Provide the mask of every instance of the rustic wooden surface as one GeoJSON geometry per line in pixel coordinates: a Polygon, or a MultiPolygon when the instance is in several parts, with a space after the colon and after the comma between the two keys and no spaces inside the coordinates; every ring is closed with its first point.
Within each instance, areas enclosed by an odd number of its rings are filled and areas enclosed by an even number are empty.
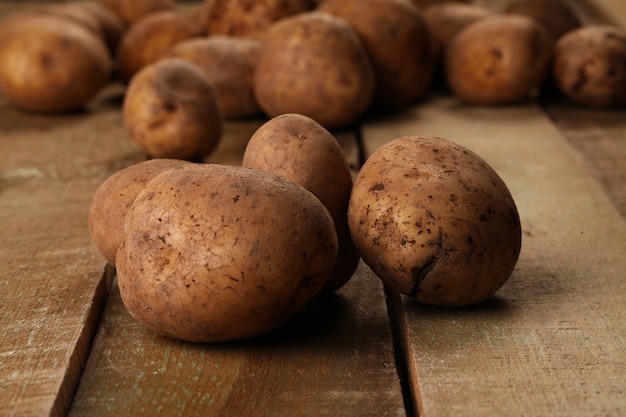
{"type": "MultiPolygon", "coordinates": [[[[216,345],[187,344],[155,336],[132,320],[121,304],[113,273],[90,242],[86,221],[91,194],[114,171],[144,158],[123,129],[120,110],[124,87],[112,84],[83,111],[51,117],[17,112],[0,97],[0,286],[0,416],[208,415],[397,416],[610,416],[626,414],[626,257],[626,112],[589,110],[561,101],[540,104],[532,102],[498,108],[463,105],[451,97],[434,94],[404,113],[364,123],[359,136],[348,130],[336,133],[353,166],[383,143],[405,134],[430,134],[448,137],[474,150],[490,162],[508,184],[518,204],[525,233],[519,264],[509,281],[491,301],[469,308],[448,310],[423,306],[385,289],[363,263],[352,281],[335,295],[319,299],[274,332],[253,341],[216,345]]],[[[207,162],[239,164],[246,141],[262,119],[227,124],[223,141],[207,162]]],[[[626,26],[626,4],[621,0],[572,0],[589,23],[607,21],[626,26]]],[[[0,16],[25,6],[19,2],[1,2],[0,16]]],[[[504,3],[500,0],[480,0],[495,9],[504,3]]]]}

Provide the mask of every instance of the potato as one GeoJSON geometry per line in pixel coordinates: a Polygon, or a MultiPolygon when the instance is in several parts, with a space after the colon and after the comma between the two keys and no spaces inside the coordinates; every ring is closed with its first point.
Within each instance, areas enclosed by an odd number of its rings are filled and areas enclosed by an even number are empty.
{"type": "Polygon", "coordinates": [[[76,109],[83,106],[100,91],[109,79],[111,67],[111,60],[106,46],[103,40],[81,25],[62,18],[49,15],[34,15],[20,20],[19,24],[8,24],[0,29],[0,89],[8,100],[21,109],[38,112],[59,112],[76,109]]]}
{"type": "Polygon", "coordinates": [[[126,23],[117,15],[111,10],[98,1],[94,0],[85,0],[75,4],[91,13],[97,20],[101,28],[105,42],[109,49],[111,56],[115,56],[117,48],[127,28],[126,23]]]}
{"type": "Polygon", "coordinates": [[[272,330],[317,295],[326,281],[337,255],[337,239],[332,219],[326,208],[312,193],[284,178],[260,171],[233,166],[210,164],[190,164],[161,173],[149,182],[138,195],[127,214],[124,241],[116,257],[119,287],[123,303],[131,314],[149,329],[165,336],[193,342],[223,342],[253,337],[272,330]]]}
{"type": "Polygon", "coordinates": [[[446,81],[452,92],[465,101],[471,103],[494,105],[521,101],[528,98],[535,93],[546,78],[548,72],[551,50],[547,35],[541,26],[528,16],[512,15],[495,15],[481,19],[462,30],[447,46],[445,57],[446,81]]]}
{"type": "Polygon", "coordinates": [[[348,221],[353,240],[363,259],[385,284],[421,302],[441,306],[464,306],[480,302],[490,297],[505,283],[516,265],[521,246],[521,229],[519,215],[514,201],[504,182],[484,160],[469,150],[448,140],[434,137],[404,136],[396,139],[378,149],[368,158],[355,179],[348,210],[348,221]]]}
{"type": "Polygon", "coordinates": [[[259,115],[261,111],[254,96],[254,73],[260,50],[261,42],[255,39],[230,36],[213,35],[208,37],[190,39],[179,43],[166,52],[165,56],[180,58],[195,64],[202,70],[215,89],[225,119],[235,119],[259,115]]]}
{"type": "Polygon", "coordinates": [[[553,77],[560,91],[567,97],[577,103],[592,107],[616,107],[626,105],[626,33],[618,28],[606,25],[591,25],[569,32],[560,39],[555,48],[553,68],[553,77]]]}
{"type": "Polygon", "coordinates": [[[326,13],[318,12],[306,12],[282,20],[273,25],[268,32],[262,45],[255,75],[255,96],[260,106],[270,118],[286,113],[298,113],[310,117],[328,129],[348,126],[358,121],[369,107],[375,90],[375,74],[364,45],[352,27],[341,19],[326,13]]]}
{"type": "Polygon", "coordinates": [[[318,7],[319,11],[329,13],[345,20],[354,28],[362,40],[373,65],[376,75],[376,90],[372,105],[377,109],[390,111],[399,109],[418,99],[426,90],[431,82],[435,63],[429,31],[418,7],[405,0],[327,0],[318,7]]]}
{"type": "Polygon", "coordinates": [[[339,242],[339,255],[334,269],[325,286],[326,291],[333,291],[344,285],[351,277],[356,269],[360,258],[350,238],[347,223],[347,209],[352,183],[352,176],[349,164],[344,153],[336,139],[331,133],[309,117],[297,114],[286,114],[276,117],[262,125],[251,137],[244,152],[242,166],[268,172],[284,177],[312,192],[328,209],[335,223],[339,242]]]}
{"type": "Polygon", "coordinates": [[[127,83],[140,69],[162,58],[166,51],[181,41],[201,36],[201,28],[194,23],[186,14],[170,11],[153,13],[141,19],[128,29],[120,42],[117,53],[117,70],[119,79],[127,83]]]}
{"type": "Polygon", "coordinates": [[[118,249],[123,240],[124,232],[124,223],[126,215],[132,203],[139,192],[152,178],[164,171],[189,162],[175,159],[152,159],[129,166],[116,172],[104,181],[98,188],[93,195],[89,210],[88,221],[91,239],[95,246],[110,264],[115,266],[115,257],[118,249]]]}
{"type": "Polygon", "coordinates": [[[123,104],[123,116],[125,125],[131,136],[148,155],[155,158],[174,158],[198,161],[211,154],[217,146],[221,138],[223,123],[220,107],[214,89],[201,70],[191,63],[178,59],[163,59],[149,65],[140,71],[131,81],[127,89],[123,104]]]}
{"type": "Polygon", "coordinates": [[[176,0],[99,0],[102,4],[113,12],[129,27],[142,18],[150,14],[163,11],[172,11],[176,9],[176,0]]]}
{"type": "Polygon", "coordinates": [[[504,10],[505,13],[525,15],[532,18],[542,25],[548,34],[551,45],[554,45],[562,35],[580,26],[581,22],[571,7],[569,0],[510,0],[504,10]]]}
{"type": "Polygon", "coordinates": [[[206,28],[208,35],[224,35],[262,39],[270,26],[282,19],[303,12],[310,11],[314,6],[307,0],[211,0],[205,11],[206,28]]]}

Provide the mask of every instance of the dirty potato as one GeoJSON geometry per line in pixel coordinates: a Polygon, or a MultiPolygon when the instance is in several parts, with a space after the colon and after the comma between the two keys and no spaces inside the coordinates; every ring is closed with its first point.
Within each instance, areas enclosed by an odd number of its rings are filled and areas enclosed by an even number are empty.
{"type": "Polygon", "coordinates": [[[495,293],[508,279],[517,261],[521,246],[521,227],[516,205],[504,182],[484,160],[471,151],[445,139],[433,137],[401,137],[379,148],[366,161],[355,180],[348,210],[348,221],[353,240],[363,259],[385,283],[420,302],[443,306],[463,306],[483,301],[495,293]]]}
{"type": "Polygon", "coordinates": [[[206,29],[208,35],[222,35],[263,39],[269,27],[281,19],[300,13],[309,11],[314,7],[309,0],[210,0],[204,11],[205,15],[206,29]]]}
{"type": "Polygon", "coordinates": [[[347,226],[347,208],[352,186],[352,176],[349,164],[344,153],[336,139],[331,133],[309,117],[297,114],[285,114],[274,118],[262,125],[251,137],[244,152],[242,166],[268,172],[284,177],[312,192],[328,209],[335,223],[339,242],[339,255],[334,269],[325,286],[326,290],[333,291],[344,285],[351,277],[356,269],[360,258],[350,238],[347,226]]]}
{"type": "Polygon", "coordinates": [[[220,106],[214,89],[200,69],[186,61],[172,58],[160,60],[142,69],[131,81],[126,93],[123,105],[123,114],[125,125],[131,136],[148,155],[155,158],[173,158],[197,161],[211,154],[217,146],[221,138],[223,123],[220,106]]]}
{"type": "Polygon", "coordinates": [[[555,48],[553,68],[553,77],[559,89],[567,97],[576,103],[592,107],[617,107],[626,105],[626,33],[617,27],[601,25],[591,25],[569,32],[560,39],[555,48]]]}
{"type": "Polygon", "coordinates": [[[273,117],[287,113],[295,113],[307,115],[328,129],[346,126],[355,123],[369,107],[375,90],[375,74],[370,59],[362,42],[352,27],[344,20],[326,13],[316,11],[299,14],[282,20],[272,26],[268,32],[262,45],[255,75],[255,96],[260,106],[268,116],[273,117]]]}
{"type": "Polygon", "coordinates": [[[240,167],[211,164],[189,164],[162,173],[149,182],[138,195],[127,214],[124,241],[118,252],[116,260],[119,286],[123,303],[131,314],[149,329],[163,335],[193,342],[223,342],[254,337],[274,329],[318,294],[325,282],[337,256],[337,240],[332,218],[321,202],[310,192],[288,180],[268,173],[240,167]]]}
{"type": "Polygon", "coordinates": [[[525,15],[535,20],[542,25],[548,34],[551,46],[555,44],[561,36],[570,31],[575,29],[581,25],[580,19],[576,15],[571,7],[569,0],[510,0],[504,10],[505,13],[525,15]]]}
{"type": "Polygon", "coordinates": [[[261,111],[254,96],[254,73],[260,49],[261,42],[255,39],[230,36],[212,35],[213,36],[196,38],[183,41],[168,50],[165,56],[183,59],[197,65],[204,73],[215,89],[225,119],[235,119],[259,115],[261,111]]]}
{"type": "Polygon", "coordinates": [[[124,235],[124,223],[126,215],[132,203],[139,192],[152,178],[164,171],[189,162],[175,159],[153,159],[131,165],[116,172],[105,180],[97,189],[92,198],[88,218],[91,240],[110,265],[115,266],[115,257],[124,235]]]}
{"type": "Polygon", "coordinates": [[[111,68],[111,59],[103,39],[81,25],[59,17],[43,14],[27,16],[20,20],[18,24],[7,23],[0,30],[0,90],[10,102],[22,109],[39,112],[58,112],[76,109],[83,106],[100,91],[109,79],[111,68]]]}
{"type": "Polygon", "coordinates": [[[465,101],[470,103],[494,105],[521,101],[535,94],[547,76],[552,49],[545,31],[538,23],[526,16],[509,14],[486,17],[467,26],[453,38],[445,52],[445,60],[446,80],[452,92],[465,101]]]}

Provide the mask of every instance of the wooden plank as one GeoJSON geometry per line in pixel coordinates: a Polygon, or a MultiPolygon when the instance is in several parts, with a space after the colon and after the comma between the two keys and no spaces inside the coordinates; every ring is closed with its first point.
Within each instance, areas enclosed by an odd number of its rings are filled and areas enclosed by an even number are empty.
{"type": "Polygon", "coordinates": [[[370,152],[385,142],[402,135],[436,135],[446,137],[472,149],[487,160],[508,184],[519,208],[525,238],[519,262],[511,278],[492,300],[474,307],[459,309],[442,309],[421,305],[407,298],[403,299],[407,322],[407,338],[413,355],[407,362],[413,373],[414,392],[419,404],[420,416],[547,416],[620,415],[626,410],[626,326],[626,283],[623,272],[626,268],[626,224],[586,168],[584,162],[536,105],[493,107],[466,106],[449,97],[435,97],[426,105],[391,119],[367,125],[362,134],[370,152]]]}
{"type": "Polygon", "coordinates": [[[119,112],[108,107],[108,100],[117,94],[114,88],[105,92],[88,111],[56,116],[40,116],[18,112],[0,99],[0,226],[0,262],[2,266],[0,305],[0,400],[3,415],[28,416],[63,415],[69,406],[93,337],[106,292],[104,262],[91,243],[87,227],[87,212],[92,193],[106,175],[139,155],[121,131],[111,126],[118,126],[119,112]],[[126,140],[110,141],[113,137],[126,140]]]}
{"type": "Polygon", "coordinates": [[[125,310],[116,289],[111,295],[70,416],[152,416],[158,414],[185,416],[295,416],[405,416],[404,409],[395,367],[382,289],[378,280],[363,264],[357,276],[336,294],[318,299],[274,332],[253,340],[228,344],[193,344],[180,342],[154,335],[132,319],[125,310]]]}

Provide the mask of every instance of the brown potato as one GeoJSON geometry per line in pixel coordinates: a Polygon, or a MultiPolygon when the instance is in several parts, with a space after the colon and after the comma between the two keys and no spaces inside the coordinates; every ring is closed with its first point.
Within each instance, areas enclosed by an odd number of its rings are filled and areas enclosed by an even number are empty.
{"type": "Polygon", "coordinates": [[[198,161],[211,154],[217,146],[221,138],[223,123],[221,112],[215,91],[200,69],[186,61],[172,58],[160,60],[142,69],[131,81],[126,93],[123,105],[123,115],[125,124],[132,137],[147,154],[155,158],[174,158],[198,161]]]}
{"type": "Polygon", "coordinates": [[[164,11],[174,11],[176,7],[176,0],[100,0],[103,5],[112,11],[129,27],[142,18],[152,13],[164,11]]]}
{"type": "Polygon", "coordinates": [[[364,45],[352,27],[341,19],[326,13],[318,12],[307,12],[281,20],[270,28],[262,45],[255,75],[255,96],[260,106],[268,116],[273,117],[286,113],[295,113],[307,115],[328,129],[351,125],[360,119],[370,105],[375,89],[375,74],[364,45]]]}
{"type": "Polygon", "coordinates": [[[551,50],[547,35],[541,26],[529,17],[511,14],[486,17],[471,24],[454,37],[447,47],[445,56],[446,80],[452,92],[468,103],[486,104],[500,104],[520,101],[528,98],[535,93],[546,78],[551,54],[551,50]]]}
{"type": "Polygon", "coordinates": [[[62,18],[49,15],[33,15],[19,20],[19,24],[8,24],[0,29],[0,89],[8,100],[21,109],[39,112],[59,112],[75,109],[83,106],[100,91],[109,79],[111,67],[111,59],[103,40],[81,25],[62,18]]]}
{"type": "Polygon", "coordinates": [[[189,17],[181,13],[170,11],[152,13],[137,22],[127,30],[119,45],[117,56],[117,69],[120,80],[127,82],[142,68],[162,58],[166,51],[178,43],[201,35],[201,28],[193,24],[189,17]]]}
{"type": "Polygon", "coordinates": [[[127,28],[126,23],[116,14],[100,2],[95,0],[86,0],[74,4],[86,10],[94,16],[98,22],[101,28],[105,42],[109,49],[111,56],[115,56],[117,48],[127,28]]]}
{"type": "Polygon", "coordinates": [[[396,110],[416,100],[426,91],[431,81],[435,63],[429,31],[418,7],[405,0],[327,0],[318,7],[318,11],[329,13],[345,20],[354,28],[362,40],[373,65],[376,75],[376,90],[372,105],[378,110],[396,110]]]}
{"type": "Polygon", "coordinates": [[[285,114],[276,117],[262,125],[251,137],[244,152],[242,166],[272,173],[286,178],[312,192],[326,206],[334,220],[339,241],[339,255],[335,266],[325,286],[326,291],[334,291],[347,283],[356,269],[360,258],[350,238],[347,226],[347,208],[352,186],[352,176],[349,164],[344,153],[336,139],[331,133],[309,117],[297,114],[285,114]]]}
{"type": "Polygon", "coordinates": [[[613,26],[597,25],[591,25],[569,32],[560,39],[555,48],[553,68],[553,76],[558,87],[565,96],[577,103],[592,107],[614,107],[626,105],[626,33],[622,30],[613,26]]]}
{"type": "Polygon", "coordinates": [[[270,26],[282,19],[293,15],[311,10],[314,6],[307,0],[211,0],[206,9],[206,26],[208,35],[226,35],[262,39],[270,26]]]}
{"type": "Polygon", "coordinates": [[[549,36],[551,45],[554,45],[562,35],[580,26],[581,24],[580,20],[571,8],[569,0],[510,0],[504,10],[505,13],[525,15],[532,18],[543,26],[549,36]]]}
{"type": "Polygon", "coordinates": [[[240,167],[212,164],[190,164],[161,173],[147,184],[134,201],[126,217],[124,241],[116,257],[119,287],[123,303],[131,314],[149,329],[163,335],[193,342],[223,342],[254,337],[272,330],[316,296],[324,284],[337,256],[337,240],[332,218],[321,202],[310,192],[288,180],[268,173],[240,167]]]}
{"type": "Polygon", "coordinates": [[[213,36],[190,39],[179,43],[166,52],[165,56],[183,59],[197,65],[204,73],[215,89],[225,119],[234,119],[259,115],[261,111],[254,96],[254,73],[260,50],[261,42],[255,39],[229,36],[211,35],[213,36]]]}
{"type": "Polygon", "coordinates": [[[521,246],[521,229],[519,215],[513,199],[505,184],[495,171],[478,155],[448,140],[432,137],[401,137],[377,149],[363,165],[354,183],[348,211],[348,221],[353,240],[365,262],[387,285],[421,302],[443,306],[463,306],[483,301],[495,293],[508,279],[516,264],[521,246]]]}
{"type": "Polygon", "coordinates": [[[118,249],[123,240],[124,232],[124,223],[126,214],[135,198],[143,187],[154,177],[164,171],[189,162],[175,159],[153,159],[132,165],[118,171],[105,180],[98,188],[92,198],[88,218],[91,240],[110,265],[115,266],[115,258],[118,249]]]}

